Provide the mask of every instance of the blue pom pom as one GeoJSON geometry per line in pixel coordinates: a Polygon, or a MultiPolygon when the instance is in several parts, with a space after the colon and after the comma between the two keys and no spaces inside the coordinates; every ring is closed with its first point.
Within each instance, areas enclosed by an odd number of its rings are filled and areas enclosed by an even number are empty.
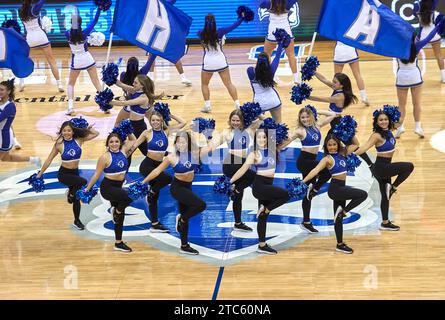
{"type": "Polygon", "coordinates": [[[36,173],[32,175],[31,175],[28,180],[29,180],[28,184],[32,186],[32,190],[37,193],[43,192],[45,189],[45,187],[43,177],[38,178],[36,173]]]}
{"type": "Polygon", "coordinates": [[[112,133],[115,133],[119,135],[122,141],[125,141],[127,138],[127,134],[123,132],[121,127],[117,126],[119,127],[115,127],[112,129],[112,133]]]}
{"type": "Polygon", "coordinates": [[[348,115],[341,118],[340,123],[335,126],[333,130],[333,134],[339,139],[344,142],[349,142],[355,135],[356,131],[357,123],[352,116],[348,115]]]}
{"type": "Polygon", "coordinates": [[[289,45],[291,40],[291,36],[283,29],[279,28],[277,28],[273,33],[278,43],[282,45],[283,48],[287,48],[289,45]]]}
{"type": "Polygon", "coordinates": [[[224,175],[223,175],[216,180],[213,187],[213,191],[216,193],[218,193],[226,195],[231,196],[233,191],[232,186],[232,185],[230,182],[230,178],[224,175]]]}
{"type": "Polygon", "coordinates": [[[362,161],[360,160],[356,154],[353,153],[349,155],[346,158],[347,171],[352,173],[356,171],[354,170],[360,165],[362,161]]]}
{"type": "Polygon", "coordinates": [[[107,65],[102,67],[102,81],[106,83],[108,85],[106,86],[111,86],[115,84],[117,81],[119,74],[119,68],[118,64],[112,63],[108,63],[107,65]]]}
{"type": "Polygon", "coordinates": [[[240,109],[243,115],[245,127],[249,127],[252,123],[254,121],[263,113],[259,104],[260,103],[247,102],[240,107],[240,109]]]}
{"type": "Polygon", "coordinates": [[[301,83],[301,84],[294,86],[293,87],[291,93],[291,99],[295,104],[299,105],[311,95],[312,89],[310,86],[305,83],[301,83]]]}
{"type": "Polygon", "coordinates": [[[148,185],[141,182],[138,182],[131,184],[128,189],[128,195],[132,200],[136,200],[140,198],[146,197],[149,191],[149,189],[148,185]]]}
{"type": "Polygon", "coordinates": [[[158,112],[162,115],[163,119],[168,126],[168,122],[171,121],[171,115],[170,111],[169,106],[167,103],[157,102],[154,105],[154,110],[158,112]]]}
{"type": "Polygon", "coordinates": [[[300,178],[293,178],[290,182],[286,184],[286,188],[288,191],[289,197],[295,199],[299,200],[304,198],[306,195],[308,187],[300,178]]]}
{"type": "Polygon", "coordinates": [[[82,202],[82,203],[89,204],[93,198],[97,195],[98,191],[98,187],[94,185],[93,186],[87,193],[85,190],[87,186],[88,185],[84,185],[81,189],[76,192],[76,198],[82,202]]]}
{"type": "Polygon", "coordinates": [[[99,7],[100,10],[104,11],[108,11],[110,8],[112,4],[112,1],[110,0],[94,0],[96,6],[99,7]]]}
{"type": "Polygon", "coordinates": [[[277,145],[279,145],[284,141],[288,139],[288,133],[289,129],[286,124],[277,123],[274,119],[269,117],[264,120],[260,127],[260,129],[262,129],[275,130],[275,134],[274,138],[277,145]]]}
{"type": "Polygon", "coordinates": [[[17,33],[21,34],[21,28],[17,21],[12,19],[11,19],[4,21],[1,26],[3,28],[13,28],[17,33]]]}
{"type": "Polygon", "coordinates": [[[315,120],[316,121],[317,121],[318,115],[317,110],[314,106],[310,105],[306,105],[305,108],[309,109],[313,113],[315,120]]]}
{"type": "Polygon", "coordinates": [[[192,129],[194,132],[203,133],[208,137],[211,138],[214,130],[215,128],[215,120],[213,119],[207,119],[200,117],[193,119],[192,124],[192,129]]]}
{"type": "Polygon", "coordinates": [[[302,75],[302,79],[303,81],[307,81],[311,80],[314,75],[315,75],[317,68],[320,64],[317,57],[315,56],[310,56],[304,65],[301,70],[302,75]]]}
{"type": "Polygon", "coordinates": [[[398,107],[397,106],[389,105],[384,105],[383,110],[390,118],[393,123],[395,123],[399,122],[401,115],[401,114],[398,107]]]}
{"type": "Polygon", "coordinates": [[[109,103],[113,100],[114,96],[113,92],[108,88],[106,88],[106,89],[98,93],[95,98],[95,101],[99,106],[102,111],[106,111],[112,108],[111,104],[109,103]]]}
{"type": "Polygon", "coordinates": [[[243,5],[241,6],[239,6],[237,10],[237,15],[239,19],[243,19],[243,21],[248,22],[253,20],[254,18],[254,13],[250,8],[243,5]]]}
{"type": "Polygon", "coordinates": [[[133,133],[134,133],[134,129],[132,125],[130,120],[129,119],[125,119],[120,122],[119,127],[125,135],[129,135],[133,133]]]}
{"type": "Polygon", "coordinates": [[[79,118],[73,118],[69,121],[73,124],[74,127],[81,129],[87,129],[89,127],[89,123],[85,119],[80,116],[79,118]]]}
{"type": "Polygon", "coordinates": [[[198,173],[197,174],[202,172],[203,170],[202,164],[199,164],[195,166],[194,173],[198,173]]]}

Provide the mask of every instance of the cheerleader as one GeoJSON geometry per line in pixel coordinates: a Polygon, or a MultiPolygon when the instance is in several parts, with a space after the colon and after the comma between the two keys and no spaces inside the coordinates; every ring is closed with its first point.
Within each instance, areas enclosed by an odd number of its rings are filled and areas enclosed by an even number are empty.
{"type": "Polygon", "coordinates": [[[308,175],[302,180],[305,184],[317,176],[323,169],[327,168],[332,176],[328,191],[328,196],[333,200],[334,216],[334,226],[337,242],[336,251],[342,252],[348,254],[352,254],[354,250],[343,242],[343,219],[346,214],[366,200],[368,193],[360,189],[347,186],[346,183],[347,172],[346,165],[346,156],[352,153],[359,146],[352,144],[347,147],[343,147],[340,140],[330,133],[325,140],[324,145],[324,150],[325,156],[314,169],[310,171],[308,175]],[[346,200],[350,201],[346,206],[346,200]]]}
{"type": "Polygon", "coordinates": [[[266,242],[266,234],[267,220],[270,212],[284,204],[290,199],[287,190],[273,185],[277,159],[276,149],[273,143],[274,139],[270,135],[269,130],[258,129],[255,133],[255,147],[254,151],[250,153],[241,167],[230,179],[230,183],[234,183],[244,175],[249,169],[252,164],[256,169],[256,174],[253,182],[252,189],[253,196],[258,200],[258,208],[257,217],[258,221],[257,226],[259,241],[257,252],[267,254],[277,254],[277,251],[271,247],[266,242]]]}
{"type": "Polygon", "coordinates": [[[335,46],[334,53],[334,73],[339,73],[343,72],[344,65],[347,64],[349,65],[356,81],[359,91],[362,103],[363,103],[367,106],[371,105],[370,104],[366,93],[364,81],[361,75],[359,61],[359,56],[356,48],[351,47],[341,42],[337,41],[335,46]]]}
{"type": "MultiPolygon", "coordinates": [[[[289,139],[284,142],[279,146],[279,150],[284,148],[294,140],[299,139],[302,145],[300,154],[297,160],[296,165],[297,169],[302,173],[303,179],[320,163],[316,159],[321,142],[321,135],[320,128],[330,123],[334,118],[338,116],[336,113],[322,110],[316,111],[318,115],[323,115],[327,117],[322,120],[317,120],[313,111],[310,106],[300,109],[298,117],[298,126],[289,139]]],[[[318,233],[318,230],[314,228],[310,220],[311,203],[312,197],[306,196],[302,201],[303,221],[300,226],[303,231],[311,234],[318,233]]],[[[318,175],[318,176],[309,181],[309,190],[316,194],[324,183],[326,183],[331,177],[328,170],[324,168],[318,175]]]]}
{"type": "MultiPolygon", "coordinates": [[[[256,120],[247,129],[244,125],[244,118],[240,109],[231,111],[228,122],[229,128],[224,130],[218,139],[213,139],[210,145],[213,150],[226,141],[228,148],[228,152],[223,164],[223,171],[224,175],[231,177],[242,167],[253,145],[252,140],[256,129],[258,129],[262,122],[263,116],[256,120]]],[[[255,172],[249,169],[241,177],[236,180],[234,192],[231,198],[232,202],[235,221],[234,230],[245,232],[252,232],[252,228],[243,223],[241,219],[242,207],[242,201],[245,188],[249,187],[253,183],[255,176],[255,172]]]]}
{"type": "Polygon", "coordinates": [[[188,242],[189,220],[206,209],[206,204],[197,194],[192,191],[192,185],[194,178],[194,172],[198,165],[200,157],[210,151],[210,147],[206,147],[199,149],[192,147],[192,141],[190,133],[185,131],[180,131],[176,136],[174,144],[175,148],[174,152],[165,157],[161,164],[149,174],[143,181],[143,183],[148,183],[159,176],[166,170],[168,166],[172,166],[174,173],[174,178],[171,184],[170,191],[173,198],[177,200],[178,204],[179,213],[176,217],[176,231],[180,234],[181,242],[180,253],[194,255],[200,254],[196,249],[192,248],[188,242]]]}
{"type": "Polygon", "coordinates": [[[410,89],[413,103],[413,115],[415,122],[415,128],[414,133],[418,135],[420,138],[424,138],[424,132],[421,123],[421,97],[423,80],[420,69],[419,70],[417,56],[420,50],[433,39],[437,32],[445,22],[443,18],[432,31],[423,40],[417,40],[415,34],[413,34],[411,46],[411,51],[409,59],[397,59],[398,66],[396,78],[396,82],[398,102],[401,114],[400,125],[397,130],[395,137],[398,138],[405,132],[404,121],[406,114],[406,107],[408,92],[410,89]]]}
{"type": "MultiPolygon", "coordinates": [[[[184,72],[183,64],[182,63],[180,59],[179,61],[175,63],[175,66],[177,71],[180,76],[181,80],[181,83],[188,87],[191,86],[192,86],[192,82],[187,78],[184,72]]],[[[153,64],[151,67],[149,73],[148,71],[148,75],[153,81],[154,79],[155,64],[153,62],[153,64]]],[[[149,55],[150,58],[153,55],[149,55]]]]}
{"type": "Polygon", "coordinates": [[[125,217],[125,209],[132,203],[132,199],[128,195],[128,191],[122,188],[129,165],[127,158],[131,155],[131,152],[134,136],[130,135],[128,139],[124,142],[120,136],[115,133],[110,133],[106,140],[107,151],[98,159],[96,170],[84,191],[88,192],[104,172],[104,177],[100,185],[100,192],[103,198],[111,202],[114,226],[115,240],[114,250],[126,252],[131,252],[132,250],[127,244],[122,241],[123,226],[125,217]]]}
{"type": "Polygon", "coordinates": [[[226,57],[222,50],[222,39],[224,35],[232,31],[242,23],[244,17],[241,17],[231,26],[224,28],[217,28],[214,14],[208,14],[205,18],[205,24],[204,29],[199,31],[198,34],[204,52],[201,75],[201,88],[205,104],[201,111],[207,113],[211,111],[209,84],[214,72],[218,72],[222,81],[227,89],[235,104],[235,108],[239,108],[240,104],[238,98],[236,87],[232,84],[228,65],[226,57]]]}
{"type": "Polygon", "coordinates": [[[270,57],[277,44],[277,41],[273,33],[278,29],[284,29],[291,37],[290,45],[286,49],[286,54],[288,58],[289,64],[293,74],[294,79],[294,83],[299,83],[299,76],[297,69],[294,48],[294,39],[288,19],[288,12],[297,2],[297,0],[268,0],[260,2],[260,8],[269,10],[269,19],[268,34],[265,40],[264,48],[264,52],[270,57]]]}
{"type": "Polygon", "coordinates": [[[36,165],[39,169],[41,166],[41,160],[37,157],[30,157],[9,153],[13,146],[13,137],[12,124],[16,115],[16,107],[14,102],[15,94],[14,79],[13,79],[0,82],[0,161],[9,162],[29,162],[36,165]]]}
{"type": "Polygon", "coordinates": [[[97,8],[96,14],[93,20],[84,31],[82,28],[82,18],[78,15],[72,15],[71,21],[72,23],[71,30],[67,30],[65,34],[72,52],[72,57],[70,65],[70,70],[68,88],[68,108],[66,112],[67,115],[72,115],[74,112],[74,87],[81,70],[87,70],[91,80],[98,93],[102,88],[95,65],[96,63],[88,49],[87,37],[88,37],[97,23],[101,12],[101,8],[97,8]]]}
{"type": "MultiPolygon", "coordinates": [[[[151,129],[146,130],[142,133],[134,144],[132,149],[134,149],[144,143],[147,147],[147,152],[144,159],[140,165],[139,170],[140,174],[144,177],[146,177],[161,164],[166,154],[169,143],[168,137],[172,134],[181,129],[186,125],[185,120],[172,114],[170,115],[173,120],[177,121],[177,124],[173,125],[167,125],[162,115],[157,110],[150,113],[149,118],[151,129]]],[[[161,224],[158,219],[158,202],[160,190],[171,183],[172,180],[170,175],[164,172],[162,172],[154,179],[150,181],[150,190],[147,196],[147,200],[149,207],[151,224],[150,232],[169,232],[168,228],[161,224]]]]}
{"type": "MultiPolygon", "coordinates": [[[[112,100],[109,105],[116,106],[129,106],[130,112],[129,118],[133,127],[136,138],[137,138],[148,128],[144,120],[147,112],[153,107],[154,101],[162,98],[163,94],[155,95],[154,90],[154,83],[147,75],[137,75],[132,86],[127,85],[118,80],[116,84],[118,86],[128,93],[127,96],[130,100],[122,101],[112,100]]],[[[147,145],[144,144],[139,145],[139,149],[144,156],[147,154],[147,145]]]]}
{"type": "MultiPolygon", "coordinates": [[[[421,40],[425,39],[434,28],[434,23],[436,19],[440,13],[436,9],[438,5],[438,0],[421,0],[420,3],[417,0],[414,5],[413,13],[418,17],[420,25],[419,38],[421,40]]],[[[431,45],[440,70],[441,78],[442,83],[445,83],[445,71],[444,60],[441,54],[441,37],[437,32],[429,42],[431,45]]]]}
{"type": "Polygon", "coordinates": [[[62,125],[58,133],[58,137],[48,157],[37,175],[38,178],[42,177],[44,173],[51,164],[55,157],[60,153],[62,162],[57,175],[58,181],[68,187],[67,196],[67,202],[73,206],[74,221],[73,226],[79,230],[84,230],[85,227],[80,219],[81,203],[76,196],[76,192],[82,188],[88,181],[79,175],[79,164],[82,153],[82,145],[84,142],[92,140],[98,136],[99,132],[90,127],[83,129],[76,127],[74,122],[70,121],[65,121],[62,125]]]}
{"type": "MultiPolygon", "coordinates": [[[[52,52],[51,44],[45,32],[42,28],[40,18],[40,12],[46,0],[23,0],[22,6],[19,10],[19,16],[23,23],[27,33],[26,40],[30,48],[41,48],[50,66],[53,75],[57,82],[58,92],[64,92],[61,82],[57,64],[52,52]]],[[[24,87],[24,79],[20,79],[19,91],[23,91],[24,87]]]]}
{"type": "Polygon", "coordinates": [[[281,101],[277,91],[274,88],[276,84],[274,80],[274,76],[279,64],[280,59],[283,48],[282,44],[280,42],[275,57],[271,65],[269,61],[269,56],[265,53],[260,53],[258,57],[256,67],[248,67],[247,72],[253,91],[253,101],[260,104],[261,109],[264,111],[269,111],[276,122],[281,124],[281,101]]]}
{"type": "Polygon", "coordinates": [[[374,166],[373,173],[378,182],[381,195],[381,201],[380,205],[382,216],[382,222],[380,226],[380,230],[397,231],[401,228],[390,221],[388,216],[389,204],[389,200],[396,191],[398,186],[407,179],[414,169],[414,165],[409,162],[392,162],[392,158],[394,154],[395,150],[396,141],[391,131],[394,129],[394,124],[390,116],[382,110],[379,110],[374,113],[373,128],[374,132],[366,143],[353,153],[359,155],[368,150],[374,146],[377,152],[377,157],[374,166]],[[391,179],[393,176],[397,176],[396,180],[392,184],[391,179]]]}
{"type": "MultiPolygon", "coordinates": [[[[145,75],[149,72],[150,68],[154,61],[155,57],[150,56],[145,65],[139,70],[139,61],[136,57],[132,57],[128,59],[127,63],[126,70],[121,73],[119,78],[120,82],[118,83],[129,86],[133,86],[135,80],[138,75],[145,75]]],[[[126,104],[119,112],[116,118],[114,127],[117,127],[121,122],[121,121],[129,118],[131,113],[131,107],[126,104]]],[[[126,99],[131,100],[131,96],[132,96],[131,92],[124,90],[124,92],[126,99]]]]}

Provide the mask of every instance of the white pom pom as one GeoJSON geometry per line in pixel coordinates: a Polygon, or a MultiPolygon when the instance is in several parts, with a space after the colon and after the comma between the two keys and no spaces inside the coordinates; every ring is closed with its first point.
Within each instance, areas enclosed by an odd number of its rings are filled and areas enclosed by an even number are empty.
{"type": "Polygon", "coordinates": [[[42,28],[46,33],[50,33],[52,28],[52,21],[48,16],[44,16],[40,19],[42,28]]]}
{"type": "Polygon", "coordinates": [[[101,32],[95,32],[91,33],[87,40],[90,45],[95,46],[101,46],[104,44],[105,40],[105,35],[101,32]]]}

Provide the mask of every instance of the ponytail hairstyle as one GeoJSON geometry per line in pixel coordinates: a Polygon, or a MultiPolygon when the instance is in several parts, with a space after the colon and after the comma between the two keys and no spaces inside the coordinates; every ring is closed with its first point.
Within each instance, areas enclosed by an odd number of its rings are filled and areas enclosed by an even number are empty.
{"type": "Polygon", "coordinates": [[[56,140],[56,143],[60,143],[63,141],[62,132],[64,128],[68,126],[72,129],[73,133],[73,139],[83,139],[87,137],[90,133],[90,130],[86,128],[84,129],[78,128],[74,126],[72,122],[68,120],[68,121],[63,122],[58,132],[58,136],[56,140]]]}
{"type": "Polygon", "coordinates": [[[217,51],[218,45],[218,38],[216,24],[215,16],[214,15],[209,13],[205,18],[205,23],[204,28],[199,34],[200,40],[202,45],[208,50],[212,48],[217,51]]]}
{"type": "Polygon", "coordinates": [[[433,7],[433,0],[423,0],[420,2],[420,6],[419,13],[420,17],[419,21],[422,26],[428,26],[432,21],[432,13],[434,12],[433,7]]]}
{"type": "Polygon", "coordinates": [[[329,140],[334,140],[337,144],[338,148],[337,149],[337,153],[345,155],[346,153],[346,149],[343,145],[340,139],[339,139],[333,134],[331,133],[326,136],[323,147],[324,152],[325,156],[326,156],[330,154],[327,147],[329,140]]]}
{"type": "Polygon", "coordinates": [[[122,83],[132,86],[134,81],[134,80],[139,73],[139,61],[136,57],[132,57],[128,59],[127,64],[126,70],[122,80],[122,83]]]}
{"type": "Polygon", "coordinates": [[[6,87],[9,92],[10,90],[9,96],[9,100],[13,101],[14,99],[15,101],[15,88],[14,84],[15,78],[10,79],[12,80],[7,80],[0,82],[0,85],[6,87]]]}
{"type": "Polygon", "coordinates": [[[143,88],[142,89],[145,95],[148,97],[149,101],[149,105],[151,106],[153,105],[155,100],[159,100],[163,97],[163,93],[158,95],[154,95],[154,83],[148,76],[139,74],[136,78],[138,79],[141,84],[143,88]]]}
{"type": "Polygon", "coordinates": [[[272,13],[279,15],[282,14],[287,13],[286,6],[286,0],[271,0],[271,7],[269,11],[272,13]]]}
{"type": "Polygon", "coordinates": [[[302,122],[301,121],[301,116],[303,113],[307,113],[309,116],[311,120],[312,124],[312,126],[316,126],[316,123],[315,116],[311,109],[309,108],[304,107],[302,108],[301,108],[298,114],[298,127],[302,128],[306,128],[302,122]]]}
{"type": "Polygon", "coordinates": [[[105,146],[108,148],[108,145],[111,138],[116,137],[117,137],[120,142],[120,145],[119,150],[121,150],[124,144],[124,142],[119,134],[113,132],[109,134],[106,140],[105,146]]]}
{"type": "Polygon", "coordinates": [[[373,131],[381,135],[384,139],[388,138],[389,134],[390,131],[394,129],[394,123],[391,118],[387,113],[382,110],[379,110],[375,115],[373,119],[373,131]],[[387,116],[389,122],[388,126],[388,130],[385,130],[381,128],[378,124],[378,119],[381,114],[382,116],[382,114],[387,116]]]}
{"type": "Polygon", "coordinates": [[[82,20],[81,16],[77,13],[72,15],[71,20],[72,25],[71,26],[69,42],[73,44],[76,44],[80,43],[84,41],[82,31],[82,20]]]}
{"type": "Polygon", "coordinates": [[[31,8],[33,1],[34,0],[23,0],[23,2],[21,7],[19,10],[19,15],[20,19],[24,22],[31,20],[32,16],[31,12],[31,8]]]}
{"type": "Polygon", "coordinates": [[[277,84],[276,83],[273,78],[273,76],[270,65],[269,57],[266,53],[262,52],[263,53],[260,53],[258,57],[257,62],[255,69],[255,79],[261,86],[265,88],[273,87],[277,84]]]}
{"type": "Polygon", "coordinates": [[[339,81],[343,88],[343,93],[345,97],[344,104],[343,108],[349,107],[348,106],[352,103],[357,103],[358,101],[357,97],[353,94],[351,81],[347,75],[343,73],[337,73],[333,76],[339,81]]]}

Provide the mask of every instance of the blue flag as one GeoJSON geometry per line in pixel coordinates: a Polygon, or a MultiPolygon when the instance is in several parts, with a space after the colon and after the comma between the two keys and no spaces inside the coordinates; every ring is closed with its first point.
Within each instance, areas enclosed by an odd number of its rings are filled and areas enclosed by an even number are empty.
{"type": "Polygon", "coordinates": [[[192,18],[168,2],[163,0],[117,0],[115,8],[113,23],[111,30],[120,37],[137,46],[153,54],[164,58],[175,64],[184,54],[185,41],[192,22],[192,18]]]}
{"type": "Polygon", "coordinates": [[[24,38],[18,33],[14,30],[10,28],[0,28],[0,68],[4,68],[11,69],[15,76],[20,78],[24,78],[28,76],[33,72],[34,68],[34,63],[29,57],[30,50],[29,46],[24,38]]]}
{"type": "Polygon", "coordinates": [[[410,51],[414,29],[409,23],[393,12],[379,1],[375,0],[325,0],[321,10],[317,30],[321,35],[331,39],[340,41],[353,47],[366,51],[385,56],[408,59],[410,55],[410,51]]]}

